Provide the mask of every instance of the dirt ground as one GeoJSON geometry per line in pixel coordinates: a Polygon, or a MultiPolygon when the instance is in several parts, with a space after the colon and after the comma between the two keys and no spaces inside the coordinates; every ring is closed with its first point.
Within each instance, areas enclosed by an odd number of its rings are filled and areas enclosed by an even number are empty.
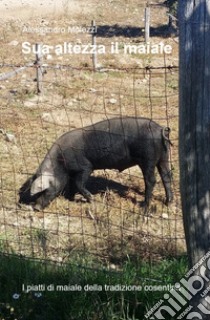
{"type": "MultiPolygon", "coordinates": [[[[0,3],[0,8],[2,15],[2,19],[7,20],[12,18],[15,19],[22,19],[29,20],[34,17],[37,17],[43,14],[54,14],[56,15],[62,13],[67,9],[72,12],[76,12],[85,10],[81,8],[82,3],[81,1],[78,5],[78,1],[72,0],[36,0],[38,1],[30,0],[2,0],[0,3]]],[[[88,5],[84,6],[85,1],[83,4],[84,7],[88,8],[88,5]]]]}
{"type": "Polygon", "coordinates": [[[179,190],[178,141],[178,69],[169,68],[178,65],[178,45],[177,38],[168,34],[166,9],[162,7],[152,8],[151,21],[151,44],[162,42],[171,46],[173,50],[170,55],[132,54],[123,54],[124,44],[143,45],[144,11],[145,1],[51,1],[10,1],[0,1],[0,8],[3,18],[0,24],[0,39],[2,43],[0,53],[2,64],[0,74],[6,73],[35,60],[35,53],[26,54],[22,53],[22,42],[29,41],[34,44],[39,42],[53,46],[67,41],[78,45],[91,43],[92,39],[90,34],[74,28],[74,32],[67,32],[67,27],[88,28],[92,20],[96,20],[98,30],[97,43],[108,48],[114,43],[119,43],[119,54],[111,54],[108,50],[103,54],[97,56],[98,71],[92,71],[92,56],[83,54],[62,54],[48,53],[43,55],[43,64],[46,72],[43,79],[43,93],[37,96],[36,81],[36,68],[30,67],[12,77],[0,82],[1,97],[0,122],[0,192],[1,196],[0,209],[0,243],[3,250],[15,252],[30,256],[66,261],[72,252],[85,251],[95,255],[104,261],[117,264],[128,256],[159,259],[164,256],[182,253],[185,249],[179,190]],[[89,182],[89,188],[94,196],[94,203],[86,204],[78,193],[73,202],[61,196],[56,199],[42,212],[33,212],[30,207],[18,204],[18,191],[25,180],[34,173],[47,151],[58,136],[67,131],[109,117],[131,115],[148,117],[171,128],[171,138],[173,145],[170,158],[173,177],[174,203],[167,208],[164,204],[164,190],[158,174],[149,217],[145,217],[139,204],[144,198],[144,184],[141,172],[136,166],[122,173],[109,170],[95,172],[89,182]],[[47,28],[52,28],[48,33],[47,28]]]}

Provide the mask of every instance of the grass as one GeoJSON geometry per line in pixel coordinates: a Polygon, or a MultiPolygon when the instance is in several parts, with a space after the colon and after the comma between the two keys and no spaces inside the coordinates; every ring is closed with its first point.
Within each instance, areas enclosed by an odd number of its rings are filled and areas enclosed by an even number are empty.
{"type": "Polygon", "coordinates": [[[122,320],[127,319],[132,320],[143,319],[144,314],[157,302],[161,299],[166,291],[155,291],[155,286],[173,285],[176,281],[179,281],[186,271],[187,267],[187,262],[185,258],[175,259],[169,259],[151,263],[140,261],[134,264],[129,258],[122,264],[119,270],[112,270],[105,267],[98,261],[81,252],[80,254],[76,254],[71,258],[67,264],[60,266],[46,262],[31,261],[17,256],[1,256],[0,271],[0,319],[35,320],[47,319],[50,320],[80,319],[95,320],[100,319],[109,320],[120,319],[122,320]],[[123,286],[138,286],[138,290],[119,290],[119,285],[123,286]]]}

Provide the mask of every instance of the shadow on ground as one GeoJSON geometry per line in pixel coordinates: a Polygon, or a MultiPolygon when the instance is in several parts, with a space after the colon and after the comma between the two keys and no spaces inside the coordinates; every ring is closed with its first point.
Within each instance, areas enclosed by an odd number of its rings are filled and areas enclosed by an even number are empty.
{"type": "MultiPolygon", "coordinates": [[[[106,178],[102,177],[97,177],[91,176],[88,181],[87,186],[86,185],[88,192],[89,190],[92,195],[95,195],[101,193],[109,192],[110,190],[117,194],[119,196],[128,198],[128,194],[129,190],[131,190],[140,195],[144,196],[144,192],[139,191],[139,189],[127,186],[124,185],[111,179],[106,178]]],[[[70,181],[68,185],[65,189],[63,193],[63,195],[66,199],[70,201],[74,201],[75,199],[75,194],[79,192],[78,191],[77,188],[73,179],[70,179],[70,181]]],[[[130,200],[135,201],[135,198],[130,200]]]]}
{"type": "MultiPolygon", "coordinates": [[[[144,36],[144,28],[142,28],[135,26],[130,26],[126,25],[122,26],[116,24],[114,25],[101,25],[97,26],[97,29],[96,36],[101,37],[109,38],[113,37],[117,37],[121,36],[129,38],[135,38],[144,36]]],[[[173,36],[177,34],[177,31],[175,27],[170,27],[167,25],[161,25],[157,27],[150,27],[150,36],[153,37],[161,37],[165,38],[173,36]]]]}

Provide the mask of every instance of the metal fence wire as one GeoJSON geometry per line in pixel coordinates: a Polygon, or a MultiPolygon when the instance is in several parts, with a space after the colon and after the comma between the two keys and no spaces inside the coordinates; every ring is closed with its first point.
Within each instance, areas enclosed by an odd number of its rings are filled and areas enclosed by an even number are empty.
{"type": "MultiPolygon", "coordinates": [[[[184,235],[182,221],[179,188],[178,145],[178,68],[165,65],[158,67],[126,68],[106,68],[96,71],[86,67],[76,68],[65,65],[57,66],[48,64],[43,80],[43,93],[36,96],[36,82],[34,82],[34,66],[29,65],[22,73],[16,73],[14,77],[1,82],[0,139],[0,251],[4,253],[13,253],[35,258],[64,262],[74,253],[83,253],[95,256],[105,262],[116,263],[124,260],[127,256],[157,259],[170,255],[178,255],[185,250],[184,235]],[[169,126],[171,130],[170,138],[173,144],[170,151],[170,167],[173,174],[172,186],[174,194],[174,202],[168,207],[164,204],[165,192],[159,175],[156,173],[157,182],[153,192],[153,196],[148,215],[145,215],[140,203],[144,198],[145,187],[142,174],[137,165],[122,172],[115,170],[96,170],[89,179],[88,188],[93,195],[93,202],[88,204],[78,192],[72,200],[66,195],[61,195],[55,199],[42,211],[36,212],[29,206],[19,203],[19,189],[26,180],[34,174],[53,142],[65,132],[111,117],[136,116],[149,118],[164,126],[169,126]]],[[[16,66],[2,64],[0,73],[11,72],[16,66]]]]}

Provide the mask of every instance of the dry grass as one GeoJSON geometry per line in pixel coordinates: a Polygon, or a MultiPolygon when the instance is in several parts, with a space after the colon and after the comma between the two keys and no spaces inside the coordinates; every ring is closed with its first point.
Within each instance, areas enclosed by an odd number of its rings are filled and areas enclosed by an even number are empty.
{"type": "MultiPolygon", "coordinates": [[[[33,81],[35,74],[34,67],[2,83],[1,94],[0,126],[5,132],[14,134],[15,141],[7,142],[4,135],[0,134],[0,190],[1,194],[0,241],[5,249],[31,256],[48,258],[63,261],[73,252],[83,249],[100,257],[105,260],[117,263],[127,256],[157,257],[179,253],[185,250],[179,192],[178,145],[178,76],[177,71],[154,70],[147,73],[137,69],[129,70],[129,68],[138,66],[143,67],[149,64],[153,66],[177,65],[178,44],[171,38],[152,37],[153,42],[163,41],[172,45],[173,53],[165,58],[161,55],[157,56],[137,55],[127,56],[106,54],[97,58],[104,68],[112,66],[112,70],[100,72],[92,72],[87,67],[91,67],[91,57],[83,55],[60,56],[44,61],[48,64],[67,64],[81,68],[78,70],[69,68],[53,69],[47,67],[47,73],[44,77],[44,94],[38,98],[35,93],[36,85],[33,81]],[[18,207],[18,189],[30,174],[34,172],[54,140],[64,132],[107,117],[111,117],[116,115],[133,115],[151,117],[161,124],[170,126],[172,130],[171,137],[174,144],[171,153],[171,158],[174,176],[173,185],[175,197],[174,203],[168,208],[163,204],[164,192],[159,176],[151,206],[151,217],[145,217],[139,203],[143,198],[144,186],[142,175],[136,167],[121,173],[107,170],[95,172],[89,186],[94,195],[94,201],[91,205],[81,201],[81,197],[77,195],[77,201],[69,201],[61,197],[55,199],[47,209],[40,213],[33,212],[26,206],[18,207]],[[114,69],[123,67],[128,70],[119,71],[114,69]]],[[[124,2],[122,7],[122,1],[102,2],[96,6],[88,7],[88,11],[76,11],[74,18],[71,11],[66,9],[64,14],[46,19],[51,26],[90,25],[90,20],[96,18],[98,25],[125,25],[138,26],[143,16],[143,1],[140,6],[136,0],[124,2]],[[117,8],[117,17],[112,10],[117,8]]],[[[55,44],[65,41],[86,43],[92,39],[86,34],[63,34],[56,35],[48,34],[44,36],[22,33],[23,22],[11,21],[2,27],[1,33],[4,43],[0,52],[1,59],[6,63],[23,64],[34,59],[34,55],[28,57],[21,54],[20,46],[23,41],[40,42],[55,44]],[[15,48],[8,44],[15,38],[19,43],[15,48]]],[[[112,37],[100,37],[97,41],[109,47],[112,41],[140,43],[144,40],[141,36],[133,38],[120,35],[112,37]]],[[[157,11],[158,15],[153,14],[153,26],[166,20],[164,9],[152,9],[157,11]]],[[[43,18],[37,18],[27,23],[33,26],[41,25],[45,19],[43,14],[43,18]]],[[[2,72],[12,70],[4,68],[2,72]]]]}

